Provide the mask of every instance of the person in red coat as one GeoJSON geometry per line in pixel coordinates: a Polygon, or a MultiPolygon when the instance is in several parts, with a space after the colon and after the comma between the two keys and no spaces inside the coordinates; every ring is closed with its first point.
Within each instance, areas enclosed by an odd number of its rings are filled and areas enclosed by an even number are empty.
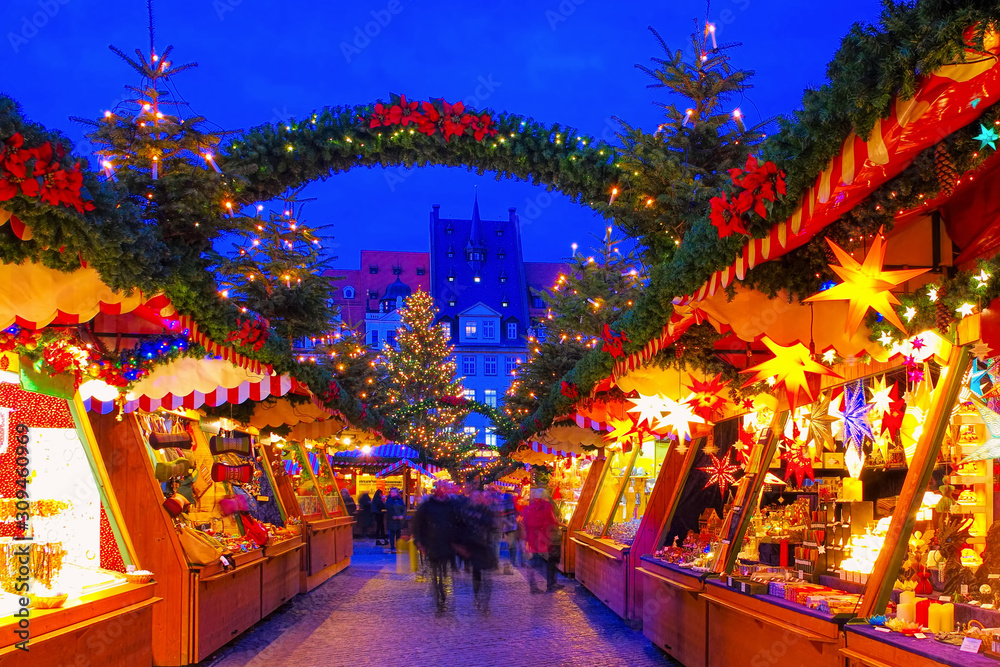
{"type": "Polygon", "coordinates": [[[556,530],[558,523],[553,504],[549,499],[544,489],[533,489],[530,502],[524,511],[522,520],[525,532],[526,547],[532,555],[531,562],[532,567],[529,573],[529,583],[532,593],[542,593],[536,581],[536,572],[545,567],[547,591],[551,592],[562,587],[556,583],[556,565],[559,559],[560,545],[556,537],[556,530]]]}

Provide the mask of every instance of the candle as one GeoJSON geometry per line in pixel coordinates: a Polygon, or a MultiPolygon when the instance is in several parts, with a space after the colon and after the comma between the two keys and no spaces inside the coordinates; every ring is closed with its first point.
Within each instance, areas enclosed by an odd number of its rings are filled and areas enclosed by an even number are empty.
{"type": "Polygon", "coordinates": [[[896,617],[902,621],[915,622],[916,613],[915,612],[915,604],[912,602],[897,605],[897,612],[896,617]]]}
{"type": "Polygon", "coordinates": [[[936,634],[941,632],[941,625],[943,605],[937,603],[933,603],[928,608],[928,620],[927,627],[929,628],[930,632],[936,634]]]}
{"type": "Polygon", "coordinates": [[[911,603],[915,604],[916,600],[915,592],[911,591],[901,591],[899,598],[899,605],[911,603]]]}
{"type": "Polygon", "coordinates": [[[931,603],[931,600],[926,598],[922,598],[917,601],[915,606],[916,622],[922,626],[920,627],[929,627],[929,607],[931,603]]]}
{"type": "Polygon", "coordinates": [[[954,603],[948,603],[943,605],[940,614],[940,632],[954,632],[955,628],[954,623],[954,603]]]}

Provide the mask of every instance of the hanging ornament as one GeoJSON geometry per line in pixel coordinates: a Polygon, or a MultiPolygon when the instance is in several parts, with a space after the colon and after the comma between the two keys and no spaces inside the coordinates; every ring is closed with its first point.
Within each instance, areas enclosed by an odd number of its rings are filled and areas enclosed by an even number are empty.
{"type": "Polygon", "coordinates": [[[748,385],[773,378],[775,389],[784,389],[789,406],[793,411],[797,404],[811,403],[817,399],[818,387],[810,387],[809,376],[816,377],[825,376],[839,378],[840,376],[825,366],[815,361],[806,347],[800,343],[785,347],[764,336],[761,340],[776,357],[740,372],[755,374],[745,383],[748,385]]]}
{"type": "Polygon", "coordinates": [[[693,412],[689,404],[690,396],[682,401],[677,401],[664,397],[662,401],[662,414],[656,425],[657,431],[669,428],[671,432],[675,433],[679,441],[690,440],[690,423],[705,423],[704,419],[693,412]]]}
{"type": "Polygon", "coordinates": [[[865,402],[865,390],[863,381],[859,381],[844,386],[842,416],[844,424],[844,443],[849,447],[853,446],[860,450],[865,440],[874,440],[875,437],[867,414],[872,410],[873,406],[865,402]]]}
{"type": "Polygon", "coordinates": [[[988,367],[980,365],[979,359],[973,359],[972,367],[969,373],[969,390],[978,397],[983,398],[984,392],[988,392],[992,389],[993,384],[988,372],[988,367]]]}
{"type": "Polygon", "coordinates": [[[992,351],[989,345],[982,341],[980,341],[971,347],[971,353],[980,361],[984,362],[992,355],[992,351]]]}
{"type": "Polygon", "coordinates": [[[883,415],[889,411],[894,397],[896,384],[887,386],[884,374],[881,378],[874,380],[870,389],[872,395],[868,402],[872,407],[874,415],[883,415]]]}
{"type": "Polygon", "coordinates": [[[807,431],[807,440],[811,440],[817,446],[831,451],[836,448],[832,434],[832,425],[837,419],[830,414],[830,397],[827,395],[810,405],[807,412],[802,418],[803,426],[807,431]]]}
{"type": "Polygon", "coordinates": [[[741,470],[740,466],[731,461],[728,453],[721,458],[713,454],[709,465],[700,467],[698,469],[709,474],[708,480],[702,489],[706,489],[714,485],[719,486],[720,494],[724,499],[727,489],[735,483],[735,473],[741,470]]]}
{"type": "Polygon", "coordinates": [[[991,149],[996,150],[996,141],[1000,139],[1000,134],[993,128],[980,124],[981,131],[979,135],[973,137],[973,139],[980,142],[979,150],[984,150],[988,145],[991,149]]]}
{"type": "Polygon", "coordinates": [[[916,451],[916,445],[922,433],[927,412],[929,408],[932,389],[929,385],[928,374],[924,373],[924,378],[917,382],[914,387],[908,394],[908,399],[905,395],[906,409],[901,421],[899,432],[907,464],[911,461],[916,451]]]}
{"type": "Polygon", "coordinates": [[[711,380],[701,381],[690,375],[691,385],[684,385],[693,393],[688,402],[696,413],[706,421],[712,420],[727,403],[727,399],[721,394],[729,384],[729,381],[721,382],[721,373],[711,380]]]}
{"type": "Polygon", "coordinates": [[[847,467],[850,477],[857,479],[862,471],[865,459],[864,454],[862,450],[849,447],[845,453],[845,466],[847,467]]]}
{"type": "Polygon", "coordinates": [[[757,434],[753,429],[745,426],[743,419],[739,419],[739,430],[738,440],[734,444],[739,462],[744,466],[748,464],[752,457],[757,440],[757,434]]]}
{"type": "Polygon", "coordinates": [[[638,396],[626,399],[634,405],[627,410],[636,426],[652,429],[654,424],[661,416],[663,412],[664,401],[664,397],[658,394],[649,396],[639,394],[638,396]]]}
{"type": "Polygon", "coordinates": [[[784,478],[786,482],[794,476],[796,487],[801,488],[806,477],[811,480],[815,480],[812,457],[807,448],[800,444],[790,440],[786,448],[781,457],[786,461],[786,469],[784,478]]]}
{"type": "Polygon", "coordinates": [[[906,331],[892,306],[900,303],[891,290],[901,284],[925,273],[930,269],[887,271],[883,270],[886,246],[882,242],[882,230],[879,230],[863,262],[859,263],[845,251],[828,238],[827,242],[840,262],[840,266],[829,266],[844,282],[829,289],[807,298],[804,302],[833,301],[848,300],[847,333],[852,336],[860,326],[869,308],[873,309],[901,331],[906,331]]]}
{"type": "Polygon", "coordinates": [[[889,405],[889,409],[882,416],[880,435],[888,434],[891,439],[895,440],[899,433],[906,410],[907,405],[905,400],[896,398],[897,388],[893,383],[891,394],[892,400],[889,405]]]}

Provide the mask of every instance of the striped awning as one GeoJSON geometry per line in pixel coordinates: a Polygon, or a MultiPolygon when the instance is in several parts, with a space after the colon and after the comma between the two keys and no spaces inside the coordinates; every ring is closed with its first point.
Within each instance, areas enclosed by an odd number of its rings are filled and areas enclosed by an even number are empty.
{"type": "MultiPolygon", "coordinates": [[[[126,402],[123,409],[126,413],[138,410],[151,412],[161,407],[167,409],[197,409],[206,405],[213,407],[228,403],[237,404],[250,400],[261,401],[269,397],[286,395],[292,388],[294,382],[289,375],[269,376],[258,382],[244,382],[233,388],[220,387],[213,391],[206,393],[196,391],[182,396],[168,393],[160,398],[151,398],[147,396],[140,396],[126,402]]],[[[93,397],[83,399],[87,410],[107,414],[118,408],[114,401],[101,401],[93,397]]]]}
{"type": "Polygon", "coordinates": [[[169,328],[175,332],[184,333],[192,341],[205,348],[211,354],[226,360],[251,372],[265,375],[269,375],[273,372],[271,366],[249,358],[237,352],[231,347],[216,342],[200,331],[197,324],[188,315],[182,315],[176,320],[167,324],[169,328]]]}
{"type": "Polygon", "coordinates": [[[565,458],[571,458],[580,456],[580,453],[550,447],[537,441],[531,441],[531,449],[535,452],[543,454],[548,454],[565,458]]]}
{"type": "Polygon", "coordinates": [[[429,470],[432,466],[425,467],[405,458],[397,462],[388,466],[376,474],[376,477],[386,477],[403,472],[403,468],[408,468],[426,476],[435,477],[434,473],[429,470]]]}
{"type": "Polygon", "coordinates": [[[360,449],[338,452],[334,455],[334,459],[407,459],[415,459],[419,457],[419,453],[415,449],[401,444],[393,443],[388,443],[377,447],[373,447],[366,453],[360,449]]]}

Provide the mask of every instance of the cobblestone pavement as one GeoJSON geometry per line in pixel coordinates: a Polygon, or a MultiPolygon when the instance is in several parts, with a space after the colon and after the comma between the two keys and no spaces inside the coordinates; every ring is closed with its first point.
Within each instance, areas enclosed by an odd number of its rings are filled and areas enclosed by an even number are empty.
{"type": "Polygon", "coordinates": [[[232,643],[202,663],[202,667],[263,667],[291,665],[302,667],[496,666],[501,667],[569,666],[606,667],[649,667],[676,664],[573,580],[559,579],[566,586],[557,592],[535,595],[529,594],[526,570],[516,570],[512,576],[494,572],[491,606],[487,612],[475,609],[470,574],[455,574],[445,613],[437,613],[428,583],[411,574],[397,574],[395,556],[384,553],[367,541],[356,541],[352,565],[307,595],[300,595],[232,643]]]}

